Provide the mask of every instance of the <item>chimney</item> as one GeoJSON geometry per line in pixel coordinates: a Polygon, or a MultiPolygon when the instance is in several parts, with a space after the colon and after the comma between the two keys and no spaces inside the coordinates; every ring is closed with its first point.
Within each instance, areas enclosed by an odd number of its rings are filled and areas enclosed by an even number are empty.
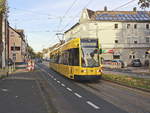
{"type": "Polygon", "coordinates": [[[107,6],[105,6],[104,9],[104,11],[107,11],[107,6]]]}
{"type": "Polygon", "coordinates": [[[134,6],[133,11],[135,11],[136,13],[137,9],[136,6],[135,8],[134,6]]]}

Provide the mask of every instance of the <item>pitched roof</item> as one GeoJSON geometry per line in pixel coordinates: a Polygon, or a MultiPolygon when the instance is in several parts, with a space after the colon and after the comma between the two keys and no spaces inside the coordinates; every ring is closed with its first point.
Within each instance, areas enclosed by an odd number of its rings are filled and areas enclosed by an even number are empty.
{"type": "Polygon", "coordinates": [[[25,37],[24,33],[24,30],[20,29],[15,29],[10,26],[8,27],[11,29],[19,35],[20,35],[23,41],[25,42],[24,35],[25,37]]]}
{"type": "Polygon", "coordinates": [[[150,12],[146,11],[98,11],[92,12],[91,10],[87,10],[90,18],[91,20],[102,21],[132,21],[141,22],[150,21],[150,12]]]}

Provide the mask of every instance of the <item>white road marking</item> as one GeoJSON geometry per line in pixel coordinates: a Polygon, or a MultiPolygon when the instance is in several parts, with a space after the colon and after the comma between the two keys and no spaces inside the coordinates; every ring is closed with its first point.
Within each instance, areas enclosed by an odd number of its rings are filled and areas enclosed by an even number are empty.
{"type": "Polygon", "coordinates": [[[66,86],[64,84],[60,84],[64,87],[66,86]]]}
{"type": "Polygon", "coordinates": [[[67,90],[72,91],[72,89],[68,88],[67,89],[67,90]]]}
{"type": "Polygon", "coordinates": [[[1,89],[2,91],[7,92],[8,92],[8,89],[1,89]]]}
{"type": "Polygon", "coordinates": [[[60,83],[60,81],[57,81],[57,83],[60,83]]]}
{"type": "Polygon", "coordinates": [[[82,96],[77,93],[74,93],[77,97],[82,98],[82,96]]]}
{"type": "Polygon", "coordinates": [[[85,102],[91,106],[96,109],[100,109],[100,107],[96,106],[96,105],[89,101],[85,102]]]}
{"type": "Polygon", "coordinates": [[[56,81],[55,77],[54,80],[56,81]]]}

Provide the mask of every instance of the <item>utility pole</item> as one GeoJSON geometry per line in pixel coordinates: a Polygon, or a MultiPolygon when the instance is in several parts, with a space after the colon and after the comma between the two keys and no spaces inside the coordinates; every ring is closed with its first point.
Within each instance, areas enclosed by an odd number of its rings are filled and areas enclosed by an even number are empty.
{"type": "Polygon", "coordinates": [[[13,51],[13,56],[14,68],[15,69],[16,56],[15,48],[15,44],[14,42],[13,51]]]}
{"type": "Polygon", "coordinates": [[[149,73],[150,71],[150,50],[148,50],[148,54],[149,60],[149,73]]]}

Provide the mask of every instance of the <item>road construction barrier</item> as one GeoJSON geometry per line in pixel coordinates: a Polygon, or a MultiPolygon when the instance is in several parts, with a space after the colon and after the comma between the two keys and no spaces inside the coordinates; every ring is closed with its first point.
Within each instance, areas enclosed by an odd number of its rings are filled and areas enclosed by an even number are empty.
{"type": "Polygon", "coordinates": [[[27,71],[33,71],[35,67],[35,65],[34,61],[30,60],[29,62],[28,60],[27,67],[27,71]]]}
{"type": "Polygon", "coordinates": [[[123,67],[121,62],[107,62],[102,64],[104,68],[110,68],[115,69],[122,68],[123,67]]]}
{"type": "Polygon", "coordinates": [[[15,63],[15,69],[19,71],[26,71],[27,67],[27,63],[25,62],[19,62],[15,63]]]}

